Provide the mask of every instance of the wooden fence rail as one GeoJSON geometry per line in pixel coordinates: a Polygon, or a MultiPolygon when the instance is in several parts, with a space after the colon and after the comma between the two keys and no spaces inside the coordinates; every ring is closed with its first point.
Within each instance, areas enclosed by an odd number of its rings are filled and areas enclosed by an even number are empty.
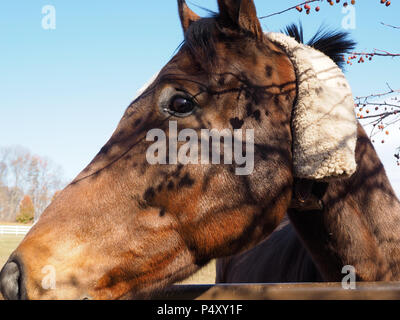
{"type": "Polygon", "coordinates": [[[0,235],[26,235],[29,231],[31,227],[32,226],[26,226],[8,225],[0,225],[0,235]]]}
{"type": "Polygon", "coordinates": [[[286,284],[238,284],[216,285],[183,285],[171,287],[156,295],[153,299],[172,300],[271,300],[400,300],[400,282],[381,282],[367,283],[357,283],[355,290],[347,290],[343,288],[341,283],[308,283],[286,284]]]}

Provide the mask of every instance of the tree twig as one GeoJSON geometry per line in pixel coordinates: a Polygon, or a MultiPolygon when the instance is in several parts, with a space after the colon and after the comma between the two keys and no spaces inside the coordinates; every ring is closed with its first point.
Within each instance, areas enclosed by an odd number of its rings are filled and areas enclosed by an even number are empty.
{"type": "Polygon", "coordinates": [[[400,29],[400,27],[399,26],[395,26],[381,22],[382,25],[390,27],[396,29],[400,29]]]}
{"type": "Polygon", "coordinates": [[[376,56],[393,57],[400,57],[400,54],[396,53],[391,53],[387,51],[378,49],[374,49],[374,52],[352,52],[351,55],[362,56],[376,56]]]}
{"type": "Polygon", "coordinates": [[[303,5],[315,2],[320,2],[323,0],[308,0],[310,1],[306,1],[289,8],[286,9],[279,12],[278,12],[268,15],[260,17],[258,18],[260,19],[264,19],[277,15],[284,13],[288,11],[293,10],[300,6],[304,6],[303,5]]]}
{"type": "Polygon", "coordinates": [[[400,93],[400,89],[396,90],[394,90],[390,87],[388,83],[387,84],[389,91],[387,92],[375,94],[372,94],[368,96],[363,96],[354,98],[357,100],[362,100],[363,98],[366,102],[366,100],[372,98],[376,98],[389,95],[395,93],[400,93]]]}

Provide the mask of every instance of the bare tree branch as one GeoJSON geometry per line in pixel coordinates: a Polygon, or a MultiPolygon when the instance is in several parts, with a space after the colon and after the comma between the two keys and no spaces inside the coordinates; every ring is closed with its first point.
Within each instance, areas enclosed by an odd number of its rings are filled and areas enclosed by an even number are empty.
{"type": "Polygon", "coordinates": [[[36,219],[40,215],[50,202],[53,195],[57,190],[61,189],[64,184],[61,177],[61,169],[49,160],[32,154],[27,149],[16,147],[11,147],[7,148],[0,148],[0,221],[15,221],[16,216],[21,199],[27,194],[30,198],[34,206],[36,219]]]}
{"type": "Polygon", "coordinates": [[[286,9],[279,12],[274,13],[264,16],[259,17],[259,19],[264,19],[277,15],[293,10],[304,5],[309,4],[315,2],[320,2],[323,0],[310,0],[298,4],[292,7],[286,9]]]}
{"type": "Polygon", "coordinates": [[[400,93],[400,89],[396,90],[393,90],[388,83],[385,84],[388,86],[389,90],[388,92],[380,93],[376,94],[372,94],[368,96],[361,97],[357,97],[354,99],[359,100],[364,99],[366,100],[372,98],[376,98],[386,96],[395,93],[400,93]]]}
{"type": "Polygon", "coordinates": [[[395,26],[381,22],[382,25],[396,29],[400,29],[400,27],[399,26],[395,26]]]}
{"type": "MultiPolygon", "coordinates": [[[[357,116],[359,120],[364,122],[363,124],[365,127],[372,126],[370,134],[371,138],[380,134],[389,135],[390,133],[389,128],[400,122],[400,90],[394,90],[387,82],[388,91],[355,98],[355,106],[358,112],[357,116]]],[[[396,154],[395,157],[400,156],[400,154],[396,154]]],[[[382,143],[386,142],[383,138],[382,143]]],[[[398,164],[400,159],[397,158],[398,164]]]]}
{"type": "Polygon", "coordinates": [[[400,54],[396,53],[391,53],[387,51],[378,49],[374,49],[374,51],[372,52],[352,52],[351,55],[356,56],[365,56],[372,57],[376,56],[389,57],[400,57],[400,54]]]}

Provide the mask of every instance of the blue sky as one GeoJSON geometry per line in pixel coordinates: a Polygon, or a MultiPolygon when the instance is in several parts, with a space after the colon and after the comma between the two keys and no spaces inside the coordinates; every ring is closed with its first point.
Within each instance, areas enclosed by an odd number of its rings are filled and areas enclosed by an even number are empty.
{"type": "MultiPolygon", "coordinates": [[[[103,0],[92,1],[62,0],[1,0],[0,5],[0,146],[21,145],[28,147],[32,152],[48,157],[63,167],[67,181],[74,178],[90,161],[110,136],[115,128],[125,109],[134,97],[137,90],[170,59],[183,37],[179,22],[175,0],[155,0],[143,1],[121,0],[117,1],[103,0]],[[42,7],[46,5],[53,5],[56,10],[56,30],[44,30],[41,24],[43,16],[42,7]]],[[[394,25],[399,22],[400,3],[394,0],[389,8],[379,4],[379,0],[358,0],[355,7],[356,28],[350,32],[358,44],[358,50],[384,49],[393,52],[400,52],[399,31],[379,25],[381,21],[394,25]]],[[[362,65],[356,64],[346,70],[355,96],[386,90],[386,81],[394,88],[399,88],[400,59],[376,58],[375,62],[362,65]]],[[[294,11],[261,21],[265,30],[278,31],[290,23],[302,20],[308,39],[322,23],[334,28],[341,28],[344,15],[340,6],[331,7],[324,1],[318,14],[314,13],[309,16],[294,11]]],[[[393,149],[396,143],[394,135],[382,146],[376,146],[394,183],[400,191],[400,169],[394,164],[393,149]]],[[[282,10],[299,2],[291,0],[285,1],[255,0],[259,16],[282,10]]],[[[216,0],[193,0],[190,2],[216,11],[216,0]]],[[[192,5],[193,9],[203,16],[207,13],[192,5]]]]}

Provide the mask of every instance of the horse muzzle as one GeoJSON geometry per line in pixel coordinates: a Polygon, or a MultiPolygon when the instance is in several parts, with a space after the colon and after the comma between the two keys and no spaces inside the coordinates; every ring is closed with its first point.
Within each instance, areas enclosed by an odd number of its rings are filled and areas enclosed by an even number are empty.
{"type": "Polygon", "coordinates": [[[13,257],[4,266],[0,274],[0,289],[2,294],[5,299],[10,300],[26,300],[26,291],[23,284],[24,283],[23,278],[23,269],[22,264],[19,263],[17,258],[13,257]]]}

